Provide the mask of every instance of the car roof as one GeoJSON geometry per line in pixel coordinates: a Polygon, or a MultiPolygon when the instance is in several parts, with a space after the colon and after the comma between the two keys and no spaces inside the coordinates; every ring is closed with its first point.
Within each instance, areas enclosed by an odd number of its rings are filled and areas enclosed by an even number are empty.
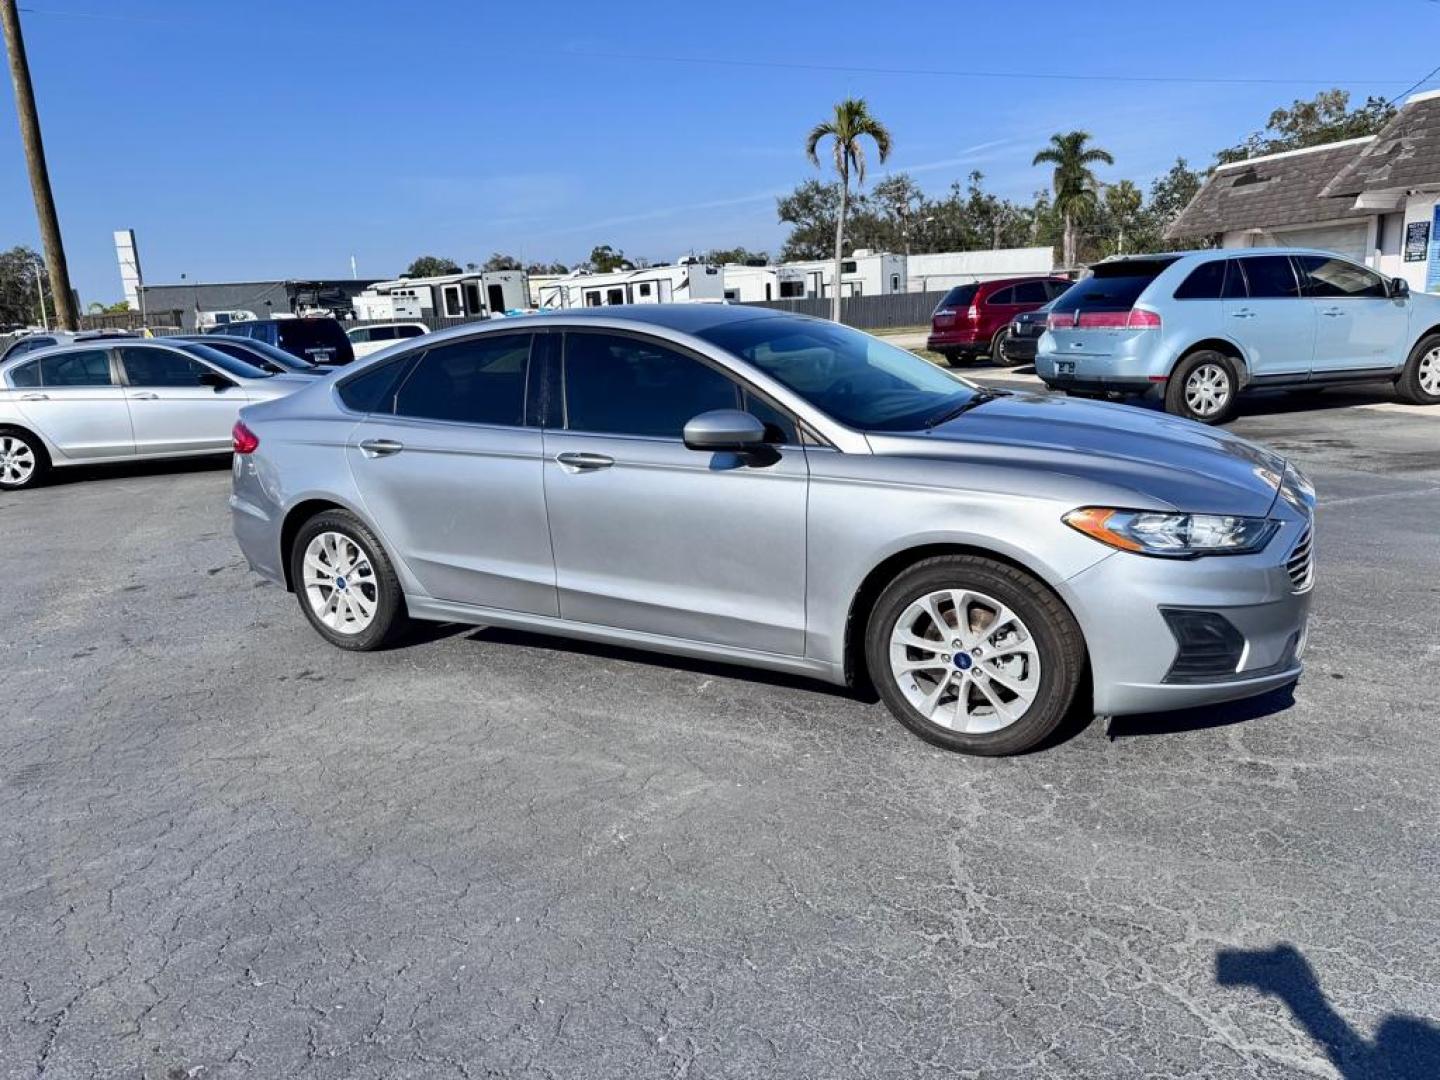
{"type": "Polygon", "coordinates": [[[974,283],[983,288],[988,288],[996,286],[1009,286],[1015,284],[1036,281],[1070,281],[1063,274],[1051,272],[1053,273],[1024,275],[1000,278],[988,279],[974,283]]]}

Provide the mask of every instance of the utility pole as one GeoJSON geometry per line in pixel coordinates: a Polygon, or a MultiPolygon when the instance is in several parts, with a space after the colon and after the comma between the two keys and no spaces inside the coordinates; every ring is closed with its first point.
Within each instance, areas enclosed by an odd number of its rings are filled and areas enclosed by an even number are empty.
{"type": "Polygon", "coordinates": [[[77,315],[46,163],[31,79],[15,0],[0,0],[0,21],[8,49],[10,69],[29,177],[35,201],[39,226],[59,328],[70,331],[78,328],[77,315]]]}

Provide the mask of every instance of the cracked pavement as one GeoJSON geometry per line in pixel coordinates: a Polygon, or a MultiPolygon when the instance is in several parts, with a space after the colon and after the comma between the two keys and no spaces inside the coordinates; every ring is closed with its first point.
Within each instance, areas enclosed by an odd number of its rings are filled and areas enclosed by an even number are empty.
{"type": "Polygon", "coordinates": [[[801,680],[512,633],[444,628],[386,655],[332,650],[306,626],[291,597],[249,575],[228,533],[228,471],[210,464],[99,470],[0,502],[0,1078],[740,1077],[1432,1077],[1424,1035],[1440,1018],[1437,666],[1440,662],[1440,422],[1416,414],[1336,409],[1340,395],[1252,407],[1232,426],[1295,457],[1320,486],[1319,580],[1306,675],[1291,700],[1116,722],[1113,743],[1095,723],[1044,753],[1008,760],[967,760],[913,739],[878,706],[801,680]],[[1355,1042],[1329,1037],[1286,986],[1298,961],[1288,952],[1216,981],[1222,953],[1290,946],[1355,1042]]]}

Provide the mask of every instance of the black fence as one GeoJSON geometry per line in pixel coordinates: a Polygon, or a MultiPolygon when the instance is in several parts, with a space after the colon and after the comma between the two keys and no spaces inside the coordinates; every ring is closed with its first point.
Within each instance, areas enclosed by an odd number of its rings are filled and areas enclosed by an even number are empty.
{"type": "MultiPolygon", "coordinates": [[[[841,321],[847,325],[863,329],[929,326],[932,313],[947,292],[940,291],[847,297],[841,300],[841,321]]],[[[832,299],[811,298],[750,302],[745,306],[755,306],[825,318],[831,315],[832,299]]]]}

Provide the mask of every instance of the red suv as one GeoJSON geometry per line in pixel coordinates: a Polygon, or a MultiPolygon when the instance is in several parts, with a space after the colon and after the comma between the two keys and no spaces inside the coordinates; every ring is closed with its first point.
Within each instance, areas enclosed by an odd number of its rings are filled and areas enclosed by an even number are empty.
{"type": "Polygon", "coordinates": [[[1067,278],[1047,277],[1006,278],[956,286],[948,292],[932,315],[932,330],[927,342],[927,349],[942,354],[951,365],[987,354],[995,364],[1003,364],[1001,349],[1011,321],[1020,314],[1039,308],[1069,288],[1072,283],[1067,278]]]}

